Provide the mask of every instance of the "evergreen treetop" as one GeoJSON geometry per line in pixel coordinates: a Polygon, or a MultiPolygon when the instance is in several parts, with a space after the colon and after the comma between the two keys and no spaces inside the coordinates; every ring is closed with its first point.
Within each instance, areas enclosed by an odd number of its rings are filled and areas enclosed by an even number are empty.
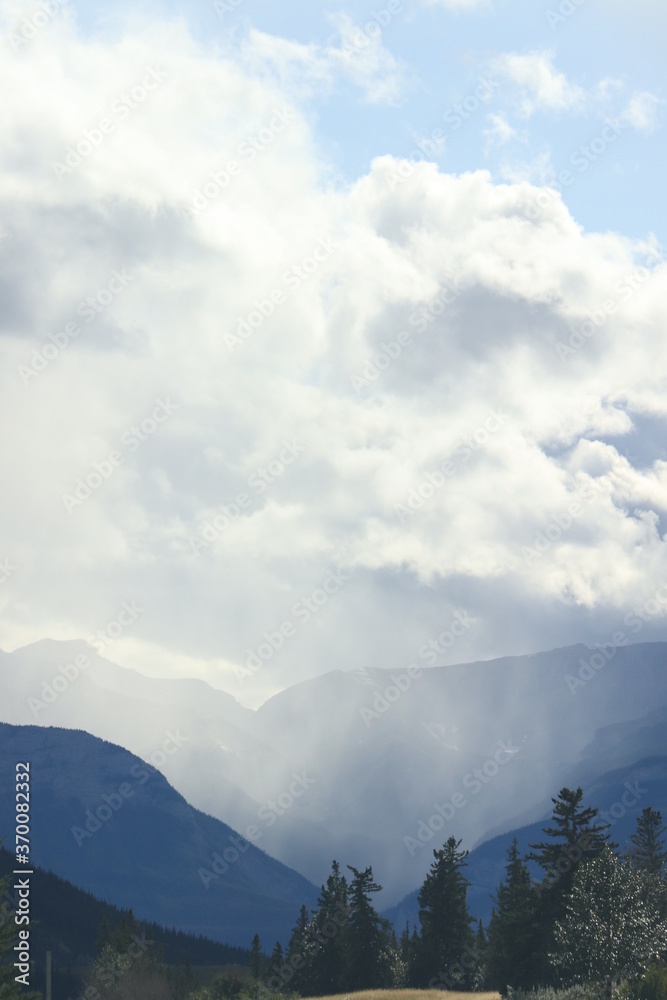
{"type": "Polygon", "coordinates": [[[660,875],[664,873],[667,862],[667,854],[664,835],[667,830],[667,826],[663,825],[661,812],[650,807],[644,808],[637,821],[636,831],[629,838],[631,847],[629,852],[629,856],[633,867],[642,869],[654,875],[660,875]]]}
{"type": "Polygon", "coordinates": [[[563,867],[563,859],[574,864],[597,857],[605,846],[615,849],[619,845],[609,842],[609,824],[598,824],[594,822],[598,812],[596,808],[582,806],[583,792],[581,786],[574,790],[563,787],[556,798],[551,798],[554,805],[552,817],[553,826],[543,828],[543,833],[552,840],[529,845],[532,850],[527,859],[535,861],[547,871],[558,869],[559,864],[563,867]]]}

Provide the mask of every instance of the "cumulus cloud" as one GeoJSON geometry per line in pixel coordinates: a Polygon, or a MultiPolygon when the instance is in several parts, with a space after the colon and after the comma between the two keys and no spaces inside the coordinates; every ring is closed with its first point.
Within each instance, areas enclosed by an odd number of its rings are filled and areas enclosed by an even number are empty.
{"type": "Polygon", "coordinates": [[[660,105],[665,103],[655,95],[649,92],[640,92],[632,96],[620,117],[620,121],[642,132],[651,132],[656,129],[658,122],[658,113],[660,105]]]}
{"type": "Polygon", "coordinates": [[[360,89],[367,103],[394,106],[403,103],[409,83],[404,64],[395,58],[383,44],[381,30],[369,33],[345,14],[341,13],[331,17],[339,36],[339,44],[324,46],[313,43],[306,44],[278,37],[252,29],[243,47],[245,63],[252,72],[266,74],[267,69],[276,74],[282,86],[303,96],[305,91],[314,94],[328,94],[339,79],[348,80],[360,89]]]}
{"type": "Polygon", "coordinates": [[[520,93],[519,106],[521,114],[527,118],[540,111],[550,111],[561,112],[580,108],[584,102],[585,94],[581,87],[568,81],[565,74],[555,69],[553,64],[554,54],[546,51],[534,51],[524,54],[506,53],[498,57],[493,63],[494,71],[516,85],[520,93]]]}
{"type": "MultiPolygon", "coordinates": [[[[653,451],[634,464],[620,444],[646,414],[662,429],[667,412],[664,389],[667,270],[656,247],[582,230],[555,193],[521,181],[497,185],[484,170],[459,176],[384,156],[350,187],[333,187],[291,82],[254,71],[246,49],[238,58],[204,53],[180,24],[160,24],[112,42],[77,37],[64,19],[1,62],[3,143],[0,153],[0,279],[5,302],[0,383],[6,433],[0,451],[6,476],[2,499],[4,557],[14,569],[0,588],[5,647],[43,637],[86,637],[113,618],[123,600],[137,599],[143,614],[105,653],[150,672],[199,674],[251,702],[316,671],[363,664],[402,665],[463,606],[476,621],[450,658],[460,660],[592,638],[665,573],[666,462],[653,451]],[[582,509],[544,552],[531,555],[537,537],[575,501],[582,509]],[[277,650],[243,683],[238,672],[267,641],[277,650]]],[[[250,45],[273,47],[288,68],[303,57],[317,83],[318,54],[255,35],[250,45]]],[[[555,107],[569,99],[529,73],[535,100],[555,107]]]]}

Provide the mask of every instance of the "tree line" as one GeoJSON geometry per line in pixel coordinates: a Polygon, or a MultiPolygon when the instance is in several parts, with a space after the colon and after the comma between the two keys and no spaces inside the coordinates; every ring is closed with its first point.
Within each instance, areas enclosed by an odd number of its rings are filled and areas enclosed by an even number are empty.
{"type": "MultiPolygon", "coordinates": [[[[372,867],[358,869],[348,865],[346,876],[336,860],[312,912],[303,906],[285,949],[279,941],[267,957],[257,933],[245,957],[249,964],[244,975],[222,974],[203,987],[193,967],[166,965],[161,948],[153,944],[129,911],[114,932],[105,923],[98,942],[99,955],[81,997],[93,1000],[259,1000],[275,997],[320,996],[370,989],[410,987],[466,991],[494,989],[511,996],[516,991],[583,984],[609,999],[615,986],[624,983],[624,1000],[667,1000],[667,855],[662,815],[651,807],[644,808],[624,853],[609,837],[610,825],[597,822],[598,810],[584,805],[582,789],[563,788],[554,800],[551,823],[543,829],[544,841],[530,845],[530,853],[522,856],[515,838],[509,846],[504,876],[493,896],[493,912],[486,928],[469,914],[467,895],[470,883],[465,875],[468,853],[453,835],[438,849],[418,895],[418,925],[404,927],[398,939],[392,925],[377,913],[373,901],[381,887],[374,879],[372,867]]],[[[24,994],[16,989],[9,954],[14,936],[10,921],[0,925],[0,1000],[24,994]]]]}
{"type": "MultiPolygon", "coordinates": [[[[348,865],[352,877],[346,878],[336,860],[312,914],[303,906],[285,952],[278,942],[269,958],[265,957],[257,934],[251,945],[251,976],[273,991],[319,996],[364,989],[402,986],[462,990],[527,990],[580,983],[595,984],[610,997],[614,983],[639,981],[650,965],[667,956],[667,895],[665,829],[660,811],[645,807],[624,854],[609,838],[610,825],[596,822],[598,810],[583,804],[583,790],[563,788],[553,800],[551,824],[543,829],[544,841],[530,845],[530,853],[522,857],[516,838],[508,848],[505,877],[494,893],[492,916],[486,929],[470,916],[467,899],[469,883],[465,876],[468,853],[452,835],[440,849],[433,851],[433,862],[418,895],[419,927],[406,925],[398,940],[392,926],[375,911],[372,896],[380,890],[371,867],[361,871],[348,865]],[[531,862],[541,870],[541,878],[531,877],[531,862]]],[[[667,969],[660,982],[667,998],[667,969]]]]}

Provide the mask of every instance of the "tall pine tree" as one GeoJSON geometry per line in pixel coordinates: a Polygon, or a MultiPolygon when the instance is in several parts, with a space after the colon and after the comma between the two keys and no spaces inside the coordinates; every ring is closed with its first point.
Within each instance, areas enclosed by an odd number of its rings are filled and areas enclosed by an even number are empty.
{"type": "Polygon", "coordinates": [[[554,930],[556,921],[564,919],[566,902],[571,891],[575,874],[580,865],[599,856],[606,845],[614,849],[617,845],[609,843],[609,825],[595,823],[598,809],[583,805],[583,791],[580,786],[575,790],[565,787],[560,790],[557,798],[553,798],[552,826],[543,827],[543,832],[550,840],[530,845],[531,849],[528,859],[537,862],[546,872],[542,881],[534,884],[537,903],[536,925],[539,931],[539,942],[535,953],[541,959],[537,965],[537,976],[539,984],[548,984],[554,977],[547,957],[554,947],[554,930]]]}
{"type": "Polygon", "coordinates": [[[312,987],[314,995],[335,994],[345,989],[346,963],[347,927],[349,920],[348,885],[345,876],[341,875],[339,864],[335,859],[332,863],[332,871],[321,891],[318,901],[318,907],[313,916],[311,931],[315,938],[317,948],[312,961],[312,987]]]}
{"type": "Polygon", "coordinates": [[[629,857],[633,866],[654,875],[660,875],[664,874],[667,861],[667,854],[664,835],[667,830],[667,826],[663,825],[661,812],[650,807],[645,807],[638,819],[635,832],[629,837],[630,845],[629,857]]]}
{"type": "Polygon", "coordinates": [[[543,832],[550,840],[530,845],[531,851],[527,858],[536,862],[545,870],[545,878],[537,887],[540,898],[546,892],[548,908],[555,920],[561,917],[564,911],[564,902],[570,890],[575,872],[579,864],[597,857],[606,845],[614,850],[618,845],[609,842],[609,824],[594,823],[598,809],[582,805],[583,791],[579,786],[575,791],[564,787],[553,800],[552,826],[543,828],[543,832]]]}
{"type": "Polygon", "coordinates": [[[265,961],[259,936],[256,932],[252,940],[250,950],[249,967],[250,975],[257,981],[261,981],[264,975],[265,961]]]}
{"type": "Polygon", "coordinates": [[[347,940],[347,961],[348,979],[346,990],[351,991],[391,986],[394,961],[396,957],[392,948],[391,925],[377,914],[371,902],[372,895],[380,891],[382,887],[374,882],[372,866],[360,871],[348,865],[349,870],[354,874],[349,889],[350,919],[347,940]]]}
{"type": "MultiPolygon", "coordinates": [[[[312,935],[312,929],[307,907],[303,905],[289,941],[285,964],[280,980],[284,988],[288,991],[298,992],[302,995],[313,995],[313,986],[312,967],[317,945],[312,935]]],[[[273,977],[269,982],[274,989],[276,981],[273,977]]]]}
{"type": "Polygon", "coordinates": [[[529,871],[520,856],[516,837],[507,851],[506,877],[497,889],[494,901],[495,905],[489,926],[486,972],[488,987],[503,991],[509,986],[515,989],[529,989],[539,981],[539,934],[537,924],[537,900],[532,889],[529,871]]]}
{"type": "Polygon", "coordinates": [[[418,895],[421,930],[415,965],[411,971],[411,981],[416,985],[438,985],[442,988],[467,988],[471,985],[472,973],[473,937],[467,903],[467,889],[469,884],[463,873],[468,852],[460,850],[461,841],[451,836],[441,850],[433,850],[434,861],[418,895]]]}

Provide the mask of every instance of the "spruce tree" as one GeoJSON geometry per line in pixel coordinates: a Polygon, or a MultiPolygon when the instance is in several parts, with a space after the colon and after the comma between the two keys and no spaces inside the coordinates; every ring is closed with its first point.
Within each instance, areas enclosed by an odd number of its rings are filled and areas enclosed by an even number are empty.
{"type": "Polygon", "coordinates": [[[433,850],[434,861],[419,893],[419,916],[421,927],[416,963],[411,975],[411,980],[422,986],[431,985],[432,979],[442,988],[468,988],[472,980],[470,956],[472,949],[473,937],[467,903],[467,890],[469,883],[462,873],[469,852],[460,850],[461,841],[451,836],[441,850],[433,850]]]}
{"type": "Polygon", "coordinates": [[[406,977],[409,985],[416,985],[416,973],[419,951],[420,941],[416,926],[413,926],[411,933],[408,921],[401,935],[399,945],[401,960],[406,971],[406,977]]]}
{"type": "Polygon", "coordinates": [[[637,820],[636,831],[629,837],[630,845],[629,857],[633,866],[654,875],[660,875],[664,874],[667,858],[664,835],[667,830],[667,826],[663,825],[661,812],[646,806],[637,820]]]}
{"type": "Polygon", "coordinates": [[[286,990],[300,993],[304,995],[313,995],[313,987],[312,966],[316,949],[316,944],[312,932],[311,921],[307,907],[303,905],[289,941],[285,965],[285,972],[282,979],[286,990]]]}
{"type": "Polygon", "coordinates": [[[554,826],[543,828],[543,833],[553,839],[549,841],[530,845],[531,853],[528,857],[536,862],[547,871],[555,870],[559,873],[566,868],[565,862],[569,862],[570,867],[586,860],[596,857],[606,844],[614,849],[617,845],[609,843],[609,824],[597,824],[593,822],[598,812],[596,808],[582,806],[583,791],[580,786],[576,791],[563,787],[556,798],[551,798],[554,805],[552,817],[554,826]]]}
{"type": "Polygon", "coordinates": [[[482,920],[480,918],[478,925],[473,948],[474,952],[474,958],[472,982],[472,989],[476,992],[480,992],[486,990],[488,981],[487,969],[489,946],[489,942],[483,926],[482,920]]]}
{"type": "Polygon", "coordinates": [[[550,840],[530,845],[531,851],[527,859],[537,862],[545,871],[545,879],[536,886],[538,896],[544,904],[543,920],[549,923],[563,916],[564,902],[570,890],[575,872],[579,864],[597,857],[606,845],[614,850],[618,845],[609,842],[609,824],[595,824],[598,809],[582,806],[583,792],[581,786],[574,790],[564,787],[552,801],[554,805],[552,820],[553,825],[543,828],[543,832],[550,840]]]}
{"type": "Polygon", "coordinates": [[[277,941],[275,945],[269,961],[269,977],[276,979],[275,986],[277,992],[283,989],[281,976],[283,966],[285,962],[285,958],[281,942],[277,941]]]}
{"type": "Polygon", "coordinates": [[[392,970],[395,957],[392,953],[390,932],[392,926],[377,914],[371,902],[371,896],[383,888],[374,882],[372,866],[360,871],[348,864],[348,868],[353,874],[349,889],[350,919],[347,940],[347,967],[348,979],[346,990],[355,991],[392,985],[392,970]]]}
{"type": "Polygon", "coordinates": [[[335,994],[345,989],[347,928],[349,918],[348,885],[345,876],[341,875],[339,864],[335,859],[332,863],[332,871],[321,891],[318,901],[318,907],[313,916],[311,932],[315,939],[317,946],[312,963],[312,986],[314,995],[335,994]]]}
{"type": "Polygon", "coordinates": [[[490,988],[504,991],[508,986],[514,989],[528,989],[536,984],[539,978],[537,966],[539,947],[537,912],[537,901],[532,890],[530,875],[527,867],[520,857],[517,840],[515,837],[507,853],[506,878],[498,887],[494,900],[495,905],[489,926],[487,965],[487,980],[490,988]]]}
{"type": "Polygon", "coordinates": [[[249,966],[250,975],[257,981],[261,980],[264,973],[265,961],[261,946],[261,942],[257,932],[252,939],[250,951],[249,966]]]}

